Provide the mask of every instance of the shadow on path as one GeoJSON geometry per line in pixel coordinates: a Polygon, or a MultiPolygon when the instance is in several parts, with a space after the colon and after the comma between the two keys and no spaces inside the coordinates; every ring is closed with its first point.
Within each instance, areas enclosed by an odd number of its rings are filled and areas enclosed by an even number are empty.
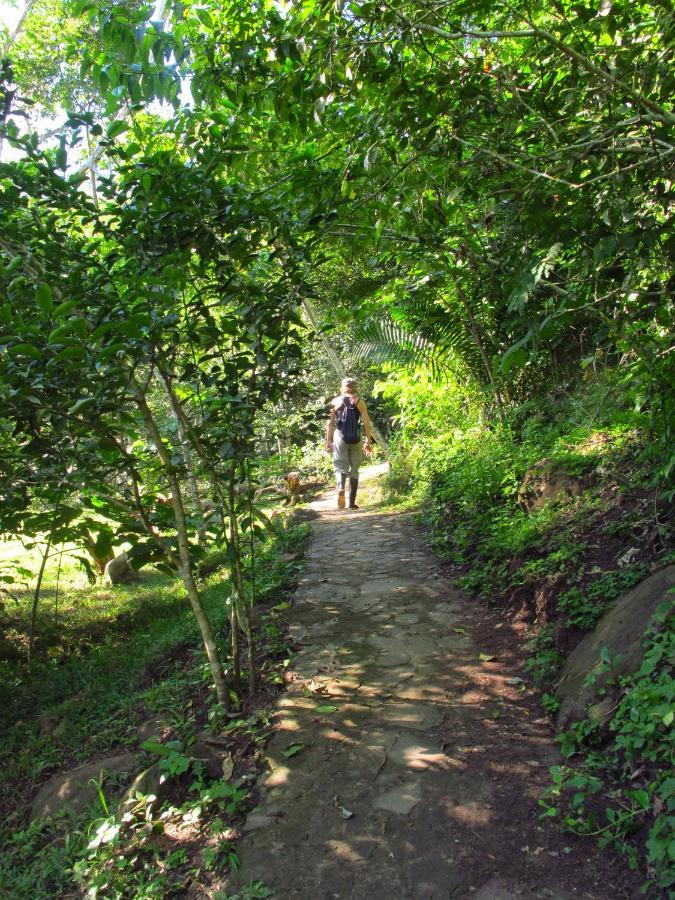
{"type": "MultiPolygon", "coordinates": [[[[537,798],[548,780],[547,767],[558,760],[552,733],[534,697],[519,682],[523,662],[512,634],[482,607],[468,600],[439,573],[438,565],[404,517],[365,510],[338,512],[332,492],[313,502],[312,542],[292,611],[291,638],[302,648],[294,659],[288,692],[276,701],[274,736],[266,748],[266,771],[260,783],[261,804],[249,815],[238,851],[242,863],[236,884],[261,880],[279,898],[385,900],[392,898],[470,898],[496,900],[525,897],[611,899],[634,896],[638,883],[608,855],[600,856],[590,842],[563,836],[539,822],[537,798]]],[[[382,471],[372,466],[366,478],[382,471]]]]}

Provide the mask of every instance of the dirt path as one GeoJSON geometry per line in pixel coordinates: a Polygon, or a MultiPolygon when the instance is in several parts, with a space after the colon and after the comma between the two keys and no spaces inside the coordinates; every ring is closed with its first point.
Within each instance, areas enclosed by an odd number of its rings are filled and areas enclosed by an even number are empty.
{"type": "MultiPolygon", "coordinates": [[[[522,659],[507,626],[466,599],[447,580],[406,519],[369,510],[337,511],[332,493],[313,503],[312,543],[293,609],[291,637],[301,648],[294,660],[291,689],[278,700],[275,715],[276,732],[266,749],[267,772],[261,780],[259,807],[249,815],[239,853],[242,865],[237,884],[261,880],[277,898],[387,900],[391,898],[466,898],[497,900],[526,897],[611,899],[633,896],[638,884],[607,856],[599,857],[590,842],[573,839],[539,823],[537,797],[547,781],[547,766],[558,760],[552,733],[534,697],[516,681],[522,674],[522,659]]],[[[379,471],[373,467],[363,475],[373,478],[379,471]]]]}

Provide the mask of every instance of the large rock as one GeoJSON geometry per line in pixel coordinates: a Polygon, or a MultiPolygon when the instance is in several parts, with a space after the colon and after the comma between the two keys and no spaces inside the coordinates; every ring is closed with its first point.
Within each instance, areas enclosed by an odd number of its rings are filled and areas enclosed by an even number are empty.
{"type": "Polygon", "coordinates": [[[582,479],[567,474],[557,469],[551,459],[546,458],[537,462],[526,472],[518,492],[518,504],[526,511],[538,510],[549,502],[560,498],[580,496],[586,485],[582,479]]]}
{"type": "Polygon", "coordinates": [[[151,795],[156,797],[156,803],[161,803],[168,795],[170,791],[170,781],[160,768],[160,761],[157,761],[139,774],[125,792],[120,805],[119,814],[127,811],[128,807],[138,804],[137,794],[147,797],[151,795]]]}
{"type": "Polygon", "coordinates": [[[138,580],[138,573],[132,567],[129,562],[128,555],[124,552],[113,559],[105,566],[105,576],[111,585],[115,585],[132,582],[138,580]]]}
{"type": "Polygon", "coordinates": [[[619,694],[608,684],[609,675],[600,675],[590,687],[585,685],[586,678],[599,665],[601,647],[606,646],[613,663],[611,676],[632,674],[639,669],[644,655],[643,639],[658,606],[666,600],[669,589],[675,585],[675,566],[671,566],[648,577],[617,601],[614,607],[603,616],[595,630],[583,639],[567,659],[555,693],[561,701],[557,721],[558,727],[566,727],[570,722],[592,717],[603,725],[610,719],[619,694]]]}
{"type": "Polygon", "coordinates": [[[111,774],[116,775],[133,771],[136,764],[136,755],[128,752],[79,766],[68,773],[61,773],[55,776],[41,788],[33,801],[31,811],[31,820],[51,815],[68,806],[78,813],[96,800],[98,793],[95,782],[99,782],[111,774]]]}

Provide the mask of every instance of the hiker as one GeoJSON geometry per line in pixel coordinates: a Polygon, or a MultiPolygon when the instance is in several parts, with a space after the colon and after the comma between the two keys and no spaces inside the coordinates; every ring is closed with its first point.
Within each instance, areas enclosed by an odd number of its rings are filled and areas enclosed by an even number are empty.
{"type": "Polygon", "coordinates": [[[336,480],[337,496],[337,508],[345,509],[345,490],[347,478],[349,478],[349,509],[357,509],[356,498],[358,487],[358,474],[363,454],[370,455],[371,447],[371,424],[365,402],[356,395],[357,384],[355,379],[346,376],[341,383],[341,394],[332,400],[330,406],[330,414],[326,429],[326,451],[332,454],[336,480]],[[365,429],[366,438],[362,449],[360,431],[361,419],[365,429]]]}

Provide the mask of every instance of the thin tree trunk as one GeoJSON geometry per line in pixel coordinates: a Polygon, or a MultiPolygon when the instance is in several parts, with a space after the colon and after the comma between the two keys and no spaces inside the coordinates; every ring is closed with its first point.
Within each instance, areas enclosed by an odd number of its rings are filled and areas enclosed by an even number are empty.
{"type": "MultiPolygon", "coordinates": [[[[321,341],[328,357],[340,381],[348,375],[346,369],[339,355],[321,327],[318,315],[314,307],[307,298],[301,298],[301,303],[314,330],[321,341]]],[[[372,433],[378,445],[382,450],[387,460],[390,460],[390,454],[388,444],[379,429],[371,419],[371,427],[372,433]]]]}
{"type": "Polygon", "coordinates": [[[165,388],[177,426],[181,451],[186,468],[188,484],[193,504],[194,512],[197,523],[198,540],[201,547],[205,547],[207,543],[207,537],[199,490],[194,470],[190,446],[183,423],[182,418],[178,411],[178,399],[172,387],[168,375],[160,371],[160,377],[165,388]]]}
{"type": "Polygon", "coordinates": [[[241,550],[236,512],[235,486],[236,470],[236,461],[232,460],[230,476],[228,487],[228,499],[230,527],[230,541],[233,550],[232,557],[233,562],[232,571],[237,599],[237,612],[241,627],[245,633],[247,642],[249,669],[249,694],[254,695],[257,683],[255,660],[255,644],[252,626],[250,610],[246,600],[243,575],[241,565],[241,550]]]}
{"type": "Polygon", "coordinates": [[[32,608],[28,652],[28,662],[31,662],[33,655],[36,636],[37,616],[41,590],[46,565],[51,547],[53,531],[50,531],[47,543],[42,558],[34,591],[32,608]]]}
{"type": "Polygon", "coordinates": [[[255,667],[255,647],[250,615],[246,602],[241,567],[241,556],[238,527],[234,502],[234,483],[236,471],[236,461],[233,461],[228,493],[224,494],[221,488],[218,476],[202,442],[186,415],[173,391],[170,380],[160,366],[160,371],[172,395],[172,405],[184,428],[186,436],[190,441],[210,477],[211,483],[215,494],[218,498],[224,511],[227,509],[230,521],[230,537],[228,543],[231,550],[231,575],[233,580],[237,621],[247,636],[250,674],[249,689],[253,694],[257,681],[255,667]]]}
{"type": "Polygon", "coordinates": [[[228,687],[222,663],[219,657],[212,627],[204,608],[200,594],[193,577],[185,510],[178,478],[142,389],[131,372],[128,376],[129,386],[151,437],[156,447],[171,489],[174,514],[178,540],[178,558],[180,574],[189,600],[200,629],[216,691],[218,701],[228,712],[231,707],[228,687]]]}
{"type": "Polygon", "coordinates": [[[241,664],[240,659],[239,628],[237,610],[237,597],[233,594],[230,600],[231,605],[230,612],[231,645],[232,665],[232,678],[234,687],[237,692],[241,692],[241,664]]]}
{"type": "MultiPolygon", "coordinates": [[[[98,210],[99,203],[98,200],[96,171],[94,165],[92,165],[89,171],[92,194],[92,198],[95,206],[98,210]]],[[[91,155],[91,143],[89,127],[87,125],[85,131],[88,154],[91,155]]]]}

